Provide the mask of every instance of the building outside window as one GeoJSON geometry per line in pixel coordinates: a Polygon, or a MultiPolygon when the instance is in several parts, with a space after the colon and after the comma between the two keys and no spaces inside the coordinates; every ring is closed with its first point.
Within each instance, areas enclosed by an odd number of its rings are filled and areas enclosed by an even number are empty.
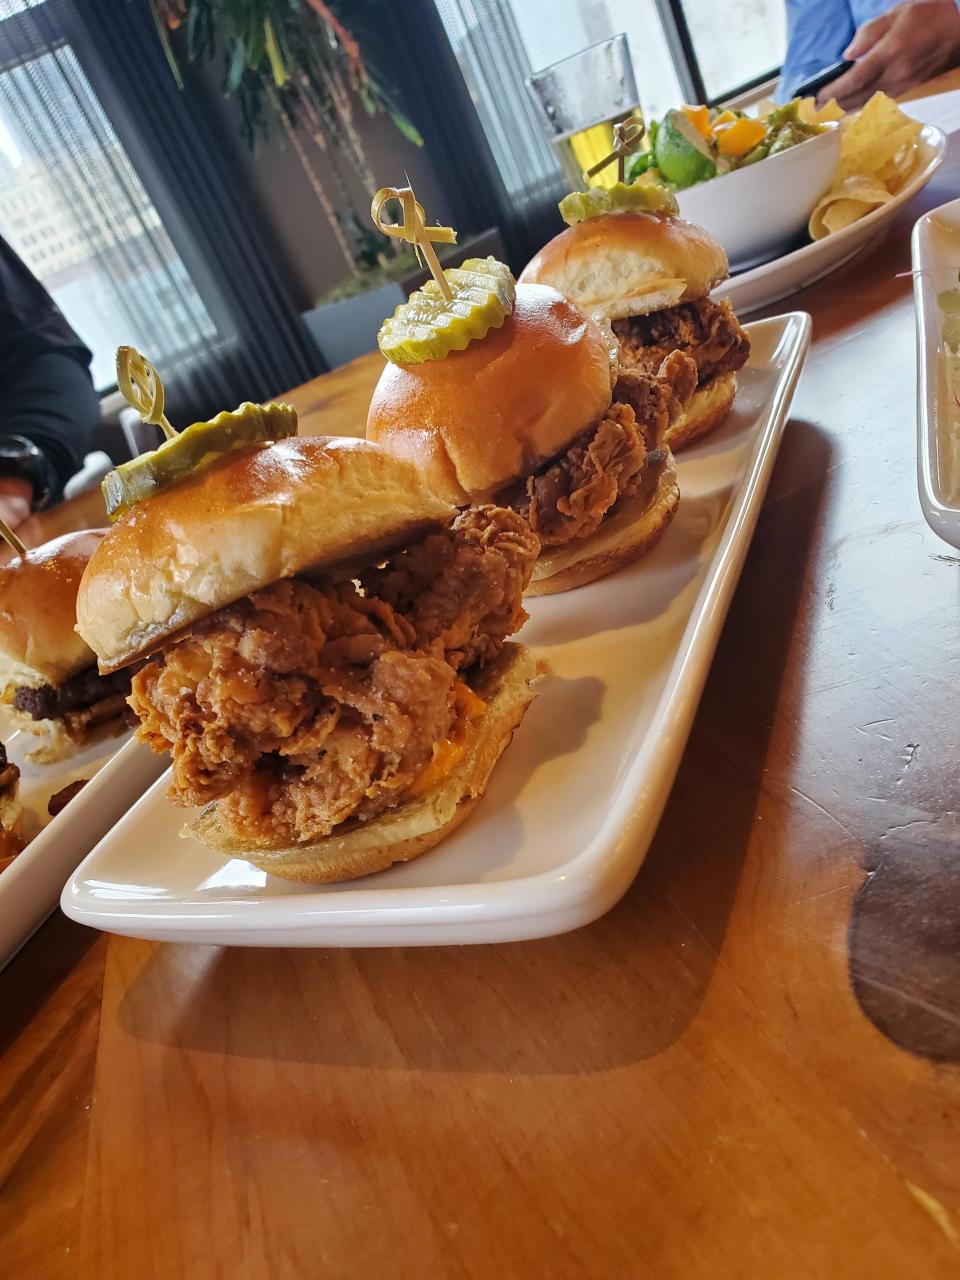
{"type": "MultiPolygon", "coordinates": [[[[0,233],[46,287],[77,333],[93,352],[92,373],[97,389],[108,390],[114,383],[115,347],[126,342],[145,348],[157,359],[170,357],[201,339],[214,339],[217,331],[137,174],[69,44],[58,41],[50,47],[30,49],[31,40],[40,41],[39,27],[30,20],[44,5],[18,0],[0,0],[0,199],[0,233]]],[[[49,20],[42,31],[49,46],[49,20]]]]}

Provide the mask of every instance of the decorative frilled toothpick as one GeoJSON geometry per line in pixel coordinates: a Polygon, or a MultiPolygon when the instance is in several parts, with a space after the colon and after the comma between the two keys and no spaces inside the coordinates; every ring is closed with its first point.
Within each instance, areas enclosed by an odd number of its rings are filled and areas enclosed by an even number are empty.
{"type": "Polygon", "coordinates": [[[4,521],[0,518],[0,536],[20,558],[25,557],[27,549],[24,543],[4,521]]]}
{"type": "Polygon", "coordinates": [[[627,157],[638,149],[645,134],[645,124],[632,116],[613,124],[613,151],[585,172],[584,177],[588,180],[607,168],[615,159],[617,162],[618,181],[622,183],[625,179],[625,162],[627,157]]]}
{"type": "Polygon", "coordinates": [[[386,187],[380,189],[373,198],[371,206],[371,216],[374,223],[381,232],[389,237],[404,240],[412,244],[420,262],[422,254],[432,275],[445,299],[449,302],[453,301],[453,293],[438,259],[432,243],[457,244],[456,232],[453,228],[440,226],[427,226],[423,207],[416,199],[412,187],[408,185],[404,188],[386,187]],[[383,206],[396,199],[401,204],[402,220],[399,224],[383,222],[383,206]]]}
{"type": "Polygon", "coordinates": [[[128,346],[119,346],[116,355],[116,369],[118,388],[130,405],[138,411],[145,423],[159,425],[166,439],[175,438],[177,434],[164,413],[165,395],[162,382],[152,363],[135,348],[128,346]]]}

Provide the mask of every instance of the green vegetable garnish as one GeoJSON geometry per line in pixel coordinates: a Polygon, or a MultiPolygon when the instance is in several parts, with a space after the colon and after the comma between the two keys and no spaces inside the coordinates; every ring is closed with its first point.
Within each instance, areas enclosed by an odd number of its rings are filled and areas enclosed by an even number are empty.
{"type": "Polygon", "coordinates": [[[717,171],[716,159],[708,142],[682,111],[673,110],[667,113],[657,131],[654,152],[657,166],[665,179],[683,188],[713,177],[717,171]]]}
{"type": "Polygon", "coordinates": [[[627,157],[625,167],[625,179],[628,184],[657,165],[652,151],[641,151],[627,157]]]}
{"type": "Polygon", "coordinates": [[[109,520],[114,521],[131,509],[133,505],[195,473],[227,453],[244,445],[277,440],[295,435],[297,430],[297,415],[292,406],[280,403],[261,405],[245,403],[235,411],[219,413],[212,421],[193,424],[162,443],[158,448],[122,464],[104,478],[101,487],[109,520]]]}
{"type": "Polygon", "coordinates": [[[630,183],[617,183],[609,188],[595,187],[583,192],[572,192],[559,202],[559,209],[563,219],[569,227],[593,217],[610,213],[633,211],[643,211],[676,216],[679,211],[675,196],[662,184],[641,179],[630,183]]]}
{"type": "Polygon", "coordinates": [[[758,120],[742,110],[727,108],[688,108],[668,111],[661,122],[651,121],[646,128],[650,149],[628,160],[626,171],[630,179],[655,169],[667,186],[680,190],[751,164],[784,151],[823,132],[827,126],[803,119],[800,99],[794,99],[777,107],[758,120]],[[740,121],[750,121],[751,129],[747,131],[740,127],[740,121]],[[708,126],[701,132],[703,119],[708,126]]]}
{"type": "Polygon", "coordinates": [[[471,341],[483,339],[491,329],[501,327],[513,309],[515,300],[515,281],[508,267],[492,257],[467,259],[460,268],[446,269],[444,275],[453,295],[451,301],[444,297],[435,279],[429,280],[385,321],[378,334],[378,344],[383,356],[397,365],[415,364],[444,358],[451,352],[464,350],[471,341]]]}

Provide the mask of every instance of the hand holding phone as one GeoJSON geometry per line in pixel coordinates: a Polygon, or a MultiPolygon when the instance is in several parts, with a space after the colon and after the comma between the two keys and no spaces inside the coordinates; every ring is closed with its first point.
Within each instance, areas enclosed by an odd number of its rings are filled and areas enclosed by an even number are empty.
{"type": "Polygon", "coordinates": [[[817,96],[821,90],[847,71],[855,64],[850,60],[843,59],[809,77],[796,87],[793,96],[800,97],[817,96]]]}

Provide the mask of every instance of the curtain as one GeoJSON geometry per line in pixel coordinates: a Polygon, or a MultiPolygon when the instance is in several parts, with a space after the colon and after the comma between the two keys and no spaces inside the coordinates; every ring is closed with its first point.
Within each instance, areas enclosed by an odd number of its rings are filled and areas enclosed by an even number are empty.
{"type": "Polygon", "coordinates": [[[0,0],[0,230],[49,290],[94,354],[94,380],[103,388],[115,345],[127,341],[152,358],[163,376],[173,411],[184,420],[279,394],[321,372],[324,364],[306,331],[268,229],[210,125],[175,84],[155,31],[149,0],[0,0]]]}

